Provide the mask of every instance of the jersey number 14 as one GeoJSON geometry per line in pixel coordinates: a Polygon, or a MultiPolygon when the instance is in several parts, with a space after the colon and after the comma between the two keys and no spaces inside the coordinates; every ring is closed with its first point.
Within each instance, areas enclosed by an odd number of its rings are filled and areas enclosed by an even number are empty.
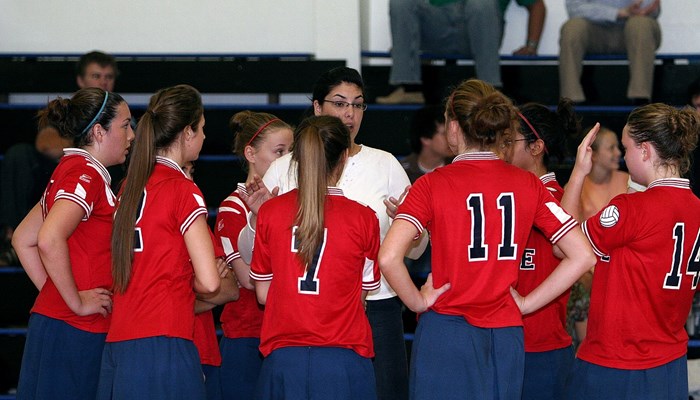
{"type": "MultiPolygon", "coordinates": [[[[671,271],[665,277],[663,289],[680,289],[682,276],[681,267],[683,259],[685,232],[685,227],[684,223],[677,223],[674,227],[673,231],[674,245],[674,254],[673,252],[671,271]]],[[[693,276],[691,287],[693,291],[697,288],[700,270],[700,230],[696,236],[688,262],[685,274],[693,276]]]]}

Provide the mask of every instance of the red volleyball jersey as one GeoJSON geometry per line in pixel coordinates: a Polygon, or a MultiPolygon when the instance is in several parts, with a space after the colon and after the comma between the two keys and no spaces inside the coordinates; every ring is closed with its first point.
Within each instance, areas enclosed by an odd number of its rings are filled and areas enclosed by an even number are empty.
{"type": "MultiPolygon", "coordinates": [[[[239,287],[239,299],[225,305],[220,317],[223,333],[226,338],[259,338],[263,316],[263,307],[259,305],[254,291],[239,287]]],[[[219,208],[216,223],[216,230],[215,234],[219,242],[223,246],[227,263],[231,263],[234,260],[240,258],[238,247],[238,239],[240,232],[246,225],[248,209],[239,196],[240,191],[245,193],[245,185],[239,184],[237,189],[222,202],[219,208]]]]}
{"type": "Polygon", "coordinates": [[[522,316],[510,293],[510,287],[516,287],[521,256],[534,225],[554,244],[576,225],[576,221],[568,215],[536,176],[504,162],[491,152],[459,154],[452,163],[418,179],[399,208],[397,218],[412,222],[420,234],[425,226],[431,235],[432,253],[432,270],[434,286],[439,287],[450,281],[451,289],[441,296],[431,309],[442,314],[463,316],[471,325],[487,328],[522,326],[522,316]]]}
{"type": "Polygon", "coordinates": [[[125,293],[114,295],[112,324],[107,337],[107,342],[113,342],[155,336],[177,337],[192,340],[194,327],[194,311],[193,270],[183,236],[196,219],[207,214],[202,194],[196,185],[186,177],[178,165],[171,160],[157,156],[157,162],[145,188],[137,219],[131,277],[125,293]]]}
{"type": "MultiPolygon", "coordinates": [[[[221,359],[214,321],[213,312],[210,310],[195,315],[195,322],[193,339],[194,343],[197,348],[200,358],[202,364],[217,366],[221,366],[221,359]]],[[[214,235],[210,229],[209,231],[214,247],[216,258],[225,257],[222,246],[215,240],[214,235]]]]}
{"type": "Polygon", "coordinates": [[[295,346],[339,347],[351,349],[363,357],[370,357],[374,355],[371,331],[361,299],[361,290],[376,290],[380,284],[380,275],[376,260],[379,244],[379,224],[373,209],[343,197],[341,189],[329,188],[326,198],[324,239],[312,264],[305,269],[296,252],[294,219],[297,211],[297,188],[265,203],[261,208],[257,220],[255,247],[251,268],[251,278],[258,280],[271,280],[262,326],[260,350],[265,357],[276,348],[295,346]]]}
{"type": "MultiPolygon", "coordinates": [[[[523,316],[525,352],[541,352],[564,348],[571,345],[572,340],[566,330],[566,310],[570,292],[568,290],[547,305],[536,312],[523,316]]],[[[546,279],[558,265],[560,260],[554,256],[552,243],[538,230],[533,229],[522,254],[518,282],[516,288],[521,295],[527,295],[546,279]]],[[[557,182],[554,172],[543,175],[540,179],[553,196],[560,202],[563,195],[563,190],[557,182]]]]}
{"type": "Polygon", "coordinates": [[[597,263],[592,288],[587,335],[578,352],[578,357],[592,363],[613,368],[635,370],[653,368],[667,363],[684,355],[687,350],[688,337],[684,328],[698,283],[700,268],[700,200],[690,191],[687,179],[660,179],[651,183],[646,191],[620,195],[612,199],[609,205],[582,224],[584,231],[598,257],[609,256],[609,263],[597,263]]]}
{"type": "MultiPolygon", "coordinates": [[[[106,288],[111,290],[112,285],[111,264],[111,235],[116,199],[110,187],[111,178],[105,167],[85,150],[74,148],[66,148],[60,162],[54,171],[41,199],[42,214],[45,218],[55,203],[60,200],[68,200],[83,208],[85,215],[68,240],[69,252],[72,274],[79,291],[97,288],[106,288]]],[[[50,278],[48,278],[37,298],[31,311],[53,318],[62,320],[74,327],[88,332],[105,333],[109,328],[111,315],[104,317],[99,314],[84,316],[78,316],[70,310],[50,278]]]]}
{"type": "Polygon", "coordinates": [[[194,343],[199,353],[201,365],[203,364],[220,367],[222,359],[219,348],[214,321],[213,313],[211,310],[201,313],[195,315],[194,334],[194,343]]]}

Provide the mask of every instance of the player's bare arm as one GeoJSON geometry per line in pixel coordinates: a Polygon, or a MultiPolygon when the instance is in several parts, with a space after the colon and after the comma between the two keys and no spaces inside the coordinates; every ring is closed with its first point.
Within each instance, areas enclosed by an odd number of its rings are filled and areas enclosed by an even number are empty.
{"type": "Polygon", "coordinates": [[[404,257],[416,234],[416,228],[409,222],[400,219],[394,221],[380,249],[378,258],[381,272],[406,306],[414,312],[423,312],[433,305],[439,296],[449,289],[450,284],[448,283],[437,289],[432,287],[432,275],[419,292],[410,277],[404,261],[404,257]]]}
{"type": "Polygon", "coordinates": [[[583,234],[580,227],[575,227],[560,239],[557,244],[563,253],[564,257],[552,274],[536,288],[525,297],[520,296],[515,290],[511,288],[511,293],[523,314],[529,314],[548,304],[566,290],[570,288],[580,277],[595,265],[596,258],[588,241],[583,234]]]}
{"type": "Polygon", "coordinates": [[[43,221],[40,205],[37,203],[14,231],[12,238],[12,245],[18,256],[21,264],[37,289],[40,291],[45,283],[48,275],[39,255],[38,246],[38,233],[43,221]]]}

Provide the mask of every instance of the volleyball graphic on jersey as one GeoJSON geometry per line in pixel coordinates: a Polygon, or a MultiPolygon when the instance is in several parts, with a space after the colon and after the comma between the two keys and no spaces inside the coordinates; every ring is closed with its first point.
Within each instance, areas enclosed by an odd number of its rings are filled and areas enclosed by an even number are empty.
{"type": "Polygon", "coordinates": [[[610,205],[604,209],[601,213],[599,218],[600,222],[603,227],[608,228],[612,227],[618,222],[619,218],[619,213],[618,208],[614,205],[610,205]]]}

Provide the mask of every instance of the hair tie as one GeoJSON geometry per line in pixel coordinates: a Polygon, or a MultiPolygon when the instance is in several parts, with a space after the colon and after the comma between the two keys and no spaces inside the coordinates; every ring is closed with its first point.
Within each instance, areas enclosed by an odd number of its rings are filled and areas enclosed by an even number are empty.
{"type": "Polygon", "coordinates": [[[153,118],[156,118],[157,116],[156,112],[150,109],[149,108],[146,112],[153,118]]]}
{"type": "Polygon", "coordinates": [[[108,99],[108,96],[109,92],[105,91],[105,97],[103,102],[100,108],[97,113],[91,121],[83,130],[80,135],[85,135],[87,131],[93,127],[97,120],[104,110],[108,99]]]}
{"type": "Polygon", "coordinates": [[[522,113],[518,112],[518,114],[520,117],[527,125],[531,130],[536,137],[538,139],[543,141],[544,150],[547,155],[549,153],[548,152],[546,144],[532,124],[529,121],[522,113]]]}
{"type": "Polygon", "coordinates": [[[251,145],[252,141],[266,128],[271,124],[277,121],[281,121],[281,120],[277,118],[273,118],[273,119],[264,124],[260,127],[246,144],[246,146],[247,146],[251,145]]]}

